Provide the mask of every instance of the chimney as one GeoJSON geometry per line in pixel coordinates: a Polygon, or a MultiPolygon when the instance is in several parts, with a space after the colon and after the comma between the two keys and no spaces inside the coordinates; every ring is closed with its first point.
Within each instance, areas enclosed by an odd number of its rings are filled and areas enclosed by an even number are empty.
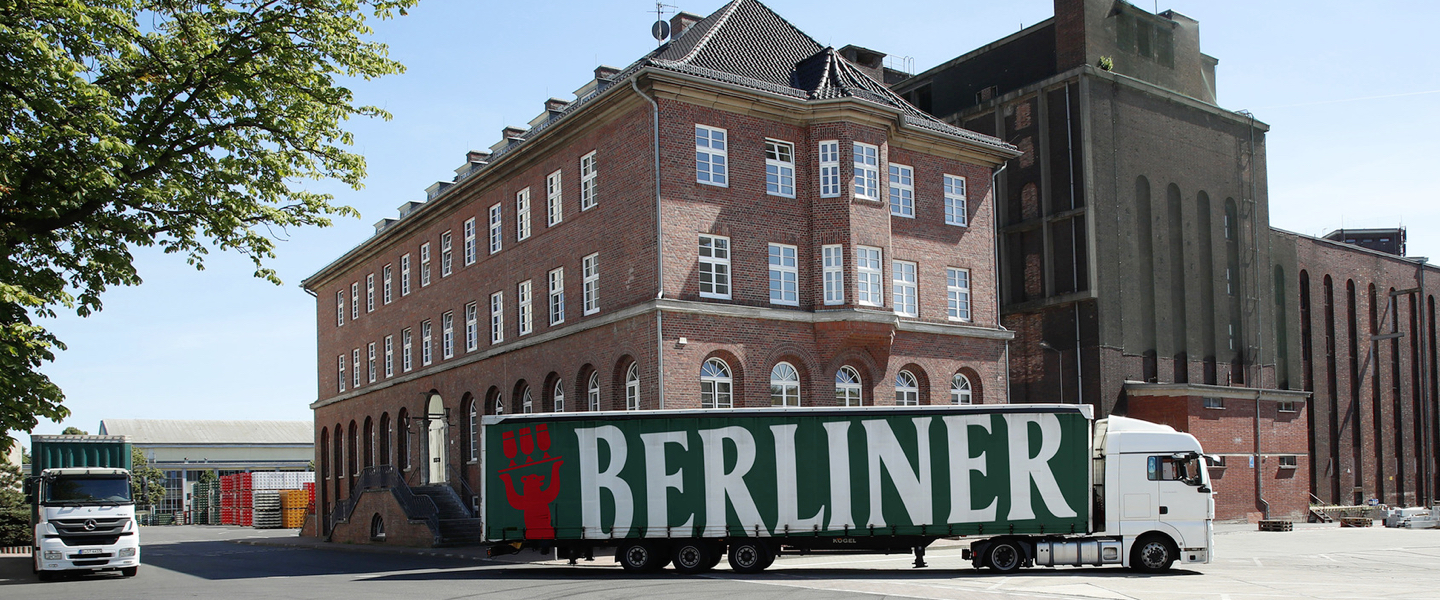
{"type": "Polygon", "coordinates": [[[568,101],[555,98],[550,98],[544,102],[545,110],[528,124],[532,129],[557,118],[562,114],[565,108],[569,105],[568,101]]]}
{"type": "Polygon", "coordinates": [[[596,94],[602,87],[611,83],[615,77],[620,73],[620,69],[614,67],[601,65],[594,70],[594,78],[583,86],[575,91],[577,102],[582,101],[596,94]]]}
{"type": "Polygon", "coordinates": [[[672,17],[670,21],[671,27],[670,39],[673,40],[677,39],[687,30],[693,25],[703,19],[703,17],[687,12],[680,12],[672,17]]]}
{"type": "Polygon", "coordinates": [[[875,80],[879,82],[884,82],[884,60],[887,54],[854,45],[847,45],[839,50],[840,54],[848,61],[875,80]]]}
{"type": "Polygon", "coordinates": [[[594,75],[596,80],[603,83],[608,83],[612,81],[614,77],[620,73],[620,69],[614,67],[602,65],[595,68],[594,75]]]}
{"type": "Polygon", "coordinates": [[[484,166],[489,160],[491,153],[479,151],[469,151],[466,155],[466,163],[455,169],[455,181],[458,181],[468,176],[471,172],[484,166]]]}

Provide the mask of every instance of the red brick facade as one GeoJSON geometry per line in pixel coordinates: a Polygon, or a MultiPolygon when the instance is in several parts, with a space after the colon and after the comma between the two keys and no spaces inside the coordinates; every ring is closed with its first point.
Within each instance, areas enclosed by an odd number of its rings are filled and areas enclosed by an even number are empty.
{"type": "Polygon", "coordinates": [[[553,410],[556,383],[563,389],[566,411],[588,411],[588,383],[595,374],[601,410],[627,409],[627,372],[633,363],[639,372],[638,409],[700,408],[700,369],[706,360],[719,357],[730,370],[734,406],[769,406],[771,369],[785,361],[799,371],[801,406],[834,406],[836,371],[848,365],[861,375],[863,404],[896,404],[896,378],[903,369],[916,378],[920,404],[949,403],[956,374],[968,380],[972,402],[1004,402],[1006,332],[998,326],[990,173],[1009,154],[953,136],[904,125],[893,115],[853,101],[813,108],[798,100],[782,106],[755,105],[753,92],[641,72],[638,89],[620,85],[515,148],[497,155],[482,172],[459,182],[305,282],[318,296],[319,400],[314,404],[322,507],[350,496],[349,479],[366,466],[397,464],[410,485],[430,482],[425,401],[438,392],[449,415],[444,459],[449,484],[480,480],[472,455],[469,413],[474,401],[482,414],[522,411],[527,389],[535,412],[553,410]],[[729,238],[730,298],[701,297],[699,269],[699,235],[729,238]],[[728,186],[696,182],[696,125],[725,129],[728,143],[728,186]],[[771,304],[771,243],[795,247],[798,301],[794,306],[771,304]],[[879,146],[880,201],[853,198],[852,141],[879,146]],[[861,306],[857,301],[855,245],[882,249],[881,306],[861,306]],[[794,144],[794,197],[766,192],[766,139],[794,144]],[[901,163],[914,169],[915,218],[891,216],[886,190],[889,163],[901,163]],[[901,317],[894,311],[893,260],[915,263],[918,315],[901,317]],[[821,246],[843,246],[844,304],[824,304],[821,246]],[[948,315],[947,267],[969,270],[970,320],[958,321],[948,315]],[[820,197],[818,143],[839,142],[839,197],[820,197]],[[965,178],[968,226],[945,224],[943,175],[965,178]],[[579,159],[594,150],[598,167],[597,206],[581,211],[579,159]],[[598,310],[585,314],[582,260],[598,252],[598,310]],[[562,178],[563,222],[547,227],[547,175],[559,170],[562,178]],[[563,267],[564,321],[551,325],[548,273],[563,267]],[[517,285],[530,280],[533,331],[521,335],[517,285]],[[530,237],[518,241],[516,193],[529,187],[530,237]],[[502,250],[490,254],[487,215],[497,202],[501,208],[502,250]],[[503,341],[491,344],[491,294],[503,293],[503,341]],[[465,264],[464,223],[475,218],[478,260],[465,264]],[[466,306],[477,304],[477,348],[467,350],[466,306]],[[400,256],[410,254],[411,294],[400,294],[400,256]],[[442,234],[451,232],[452,275],[442,276],[442,234]],[[659,203],[656,199],[652,119],[659,121],[659,203]],[[453,357],[443,354],[445,313],[453,313],[453,357]],[[430,284],[420,286],[421,246],[430,246],[430,284]],[[422,325],[431,322],[431,363],[422,362],[422,325]],[[384,266],[392,266],[392,303],[382,302],[384,266]],[[403,333],[410,329],[412,370],[403,369],[403,333]],[[367,276],[376,277],[374,311],[367,306],[367,276]],[[353,319],[351,285],[359,285],[360,315],[353,319]],[[391,374],[386,376],[384,342],[392,338],[391,374]],[[344,295],[343,325],[337,325],[336,293],[344,295]],[[369,381],[371,343],[376,344],[375,382],[369,381]],[[354,386],[356,349],[360,354],[360,386],[354,386]],[[343,389],[338,363],[345,362],[343,389]]]}

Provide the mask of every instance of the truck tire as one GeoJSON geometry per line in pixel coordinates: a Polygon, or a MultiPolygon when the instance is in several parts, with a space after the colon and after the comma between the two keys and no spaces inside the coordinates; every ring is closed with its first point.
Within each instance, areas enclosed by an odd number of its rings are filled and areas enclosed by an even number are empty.
{"type": "Polygon", "coordinates": [[[138,566],[134,567],[122,568],[120,571],[123,577],[133,577],[137,575],[138,571],[138,566]]]}
{"type": "Polygon", "coordinates": [[[622,544],[617,550],[616,559],[625,570],[633,572],[652,572],[661,568],[667,561],[663,561],[653,544],[641,541],[622,544]]]}
{"type": "Polygon", "coordinates": [[[720,551],[713,543],[701,540],[685,540],[676,544],[672,553],[672,562],[676,571],[685,574],[696,574],[706,572],[713,568],[717,561],[720,551]]]}
{"type": "Polygon", "coordinates": [[[1148,534],[1140,537],[1132,547],[1131,560],[1131,568],[1144,573],[1160,573],[1168,570],[1177,558],[1178,553],[1173,544],[1166,536],[1155,534],[1148,534]]]}
{"type": "Polygon", "coordinates": [[[771,552],[767,544],[758,540],[745,539],[730,544],[728,558],[731,568],[736,572],[744,574],[751,574],[761,572],[769,563],[771,552]]]}
{"type": "Polygon", "coordinates": [[[1011,573],[1020,569],[1024,562],[1024,554],[1020,544],[1013,540],[1003,539],[995,542],[985,551],[985,564],[995,571],[1002,573],[1011,573]]]}

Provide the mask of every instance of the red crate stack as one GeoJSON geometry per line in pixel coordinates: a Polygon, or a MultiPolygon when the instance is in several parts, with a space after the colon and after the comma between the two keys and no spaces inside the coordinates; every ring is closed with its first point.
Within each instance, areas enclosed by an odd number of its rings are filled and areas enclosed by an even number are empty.
{"type": "Polygon", "coordinates": [[[303,483],[303,488],[308,494],[308,513],[314,514],[315,488],[315,482],[303,483]]]}

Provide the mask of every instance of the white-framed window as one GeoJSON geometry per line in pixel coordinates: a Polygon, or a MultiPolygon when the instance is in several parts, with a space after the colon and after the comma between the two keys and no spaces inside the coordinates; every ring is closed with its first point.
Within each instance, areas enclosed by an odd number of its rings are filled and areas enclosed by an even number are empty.
{"type": "Polygon", "coordinates": [[[343,326],[345,321],[345,298],[344,291],[336,291],[336,309],[337,327],[343,326]]]}
{"type": "Polygon", "coordinates": [[[857,246],[855,250],[857,277],[857,303],[861,305],[874,306],[883,306],[882,261],[882,252],[880,248],[857,246]]]}
{"type": "Polygon", "coordinates": [[[360,351],[359,347],[352,350],[352,364],[353,368],[352,373],[352,381],[353,387],[358,388],[361,384],[361,364],[360,351]]]}
{"type": "Polygon", "coordinates": [[[491,344],[497,344],[503,342],[504,338],[503,299],[503,292],[496,292],[491,295],[490,301],[491,315],[491,344]]]}
{"type": "Polygon", "coordinates": [[[367,275],[366,282],[366,313],[373,312],[375,307],[375,275],[372,273],[367,275]]]}
{"type": "Polygon", "coordinates": [[[918,316],[918,276],[916,263],[896,260],[892,262],[892,281],[894,310],[898,315],[913,317],[918,316]]]}
{"type": "Polygon", "coordinates": [[[528,187],[516,193],[516,237],[517,241],[522,241],[530,237],[531,230],[530,225],[530,190],[528,187]]]}
{"type": "Polygon", "coordinates": [[[503,396],[497,395],[494,402],[494,414],[499,415],[504,414],[503,396]]]}
{"type": "Polygon", "coordinates": [[[358,320],[360,313],[359,290],[359,283],[354,281],[351,285],[351,321],[358,320]]]}
{"type": "Polygon", "coordinates": [[[819,142],[819,180],[820,196],[824,198],[836,197],[840,195],[841,188],[839,160],[838,141],[832,140],[819,142]]]}
{"type": "Polygon", "coordinates": [[[519,319],[518,328],[519,335],[525,335],[530,334],[533,330],[533,287],[532,280],[527,280],[517,285],[517,294],[518,316],[519,319]]]}
{"type": "Polygon", "coordinates": [[[432,346],[432,326],[431,321],[427,320],[421,323],[421,359],[422,365],[427,366],[433,363],[432,346]]]}
{"type": "Polygon", "coordinates": [[[338,392],[346,392],[347,378],[346,370],[347,357],[343,353],[338,356],[337,367],[338,392]]]}
{"type": "Polygon", "coordinates": [[[419,264],[420,273],[419,278],[421,287],[429,286],[431,280],[430,273],[431,258],[430,243],[426,242],[421,245],[420,250],[420,266],[419,264]]]}
{"type": "Polygon", "coordinates": [[[411,371],[413,366],[412,359],[412,330],[407,328],[402,331],[402,371],[407,372],[411,371]]]}
{"type": "Polygon", "coordinates": [[[843,249],[842,245],[822,245],[822,266],[824,301],[824,305],[839,305],[844,303],[844,268],[843,249]]]}
{"type": "Polygon", "coordinates": [[[895,391],[896,405],[903,406],[916,406],[919,404],[918,393],[918,383],[916,377],[909,371],[902,370],[897,375],[895,385],[895,391]]]}
{"type": "Polygon", "coordinates": [[[411,256],[407,253],[401,257],[401,264],[400,271],[401,275],[400,282],[401,297],[409,295],[411,291],[410,276],[411,256]]]}
{"type": "Polygon", "coordinates": [[[1202,401],[1203,403],[1203,407],[1207,409],[1224,409],[1223,399],[1218,397],[1203,397],[1202,401]]]}
{"type": "Polygon", "coordinates": [[[377,346],[375,342],[369,342],[367,346],[367,375],[369,383],[375,383],[378,377],[377,362],[377,346]]]}
{"type": "Polygon", "coordinates": [[[889,186],[890,208],[892,215],[913,218],[915,214],[914,195],[914,172],[912,167],[891,163],[889,167],[889,186]]]}
{"type": "Polygon", "coordinates": [[[441,234],[441,261],[441,277],[446,277],[452,274],[453,260],[453,243],[452,232],[448,231],[441,234]]]}
{"type": "Polygon", "coordinates": [[[1297,468],[1298,464],[1297,456],[1293,455],[1283,455],[1278,457],[1278,468],[1283,469],[1293,469],[1297,468]]]}
{"type": "Polygon", "coordinates": [[[454,357],[454,319],[453,310],[442,314],[442,357],[446,360],[454,357]]]}
{"type": "Polygon", "coordinates": [[[872,200],[879,200],[878,153],[878,146],[854,142],[853,147],[854,169],[854,197],[872,200]]]}
{"type": "Polygon", "coordinates": [[[503,226],[502,205],[498,203],[490,207],[489,212],[489,253],[493,255],[502,249],[503,226]]]}
{"type": "Polygon", "coordinates": [[[784,141],[765,139],[766,190],[768,194],[795,198],[795,165],[793,144],[784,141]]]}
{"type": "Polygon", "coordinates": [[[388,378],[392,377],[394,373],[394,346],[393,335],[387,335],[384,339],[384,376],[388,378]]]}
{"type": "Polygon", "coordinates": [[[967,405],[972,404],[972,390],[971,383],[965,375],[957,372],[952,378],[951,387],[951,403],[957,405],[967,405]]]}
{"type": "Polygon", "coordinates": [[[596,152],[593,151],[581,157],[579,166],[580,174],[580,205],[582,211],[592,208],[597,205],[597,179],[598,173],[596,161],[596,152]]]}
{"type": "Polygon", "coordinates": [[[600,411],[600,386],[598,380],[598,371],[590,374],[587,385],[587,407],[589,411],[600,411]]]}
{"type": "Polygon", "coordinates": [[[970,293],[970,275],[968,269],[952,268],[947,268],[947,291],[948,319],[955,321],[971,321],[970,293]]]}
{"type": "Polygon", "coordinates": [[[476,302],[469,302],[465,308],[465,346],[467,352],[476,350],[478,346],[478,307],[476,302]]]}
{"type": "Polygon", "coordinates": [[[598,265],[598,252],[582,258],[582,287],[583,315],[593,314],[599,311],[598,296],[598,282],[599,278],[598,265]]]}
{"type": "Polygon", "coordinates": [[[552,389],[552,406],[554,412],[565,412],[565,394],[563,384],[563,380],[557,380],[552,389]]]}
{"type": "Polygon", "coordinates": [[[479,414],[478,403],[472,399],[469,404],[468,410],[469,416],[469,425],[468,429],[469,439],[469,462],[478,462],[480,450],[478,446],[479,438],[479,414]]]}
{"type": "Polygon", "coordinates": [[[772,369],[770,377],[770,391],[772,406],[783,407],[800,407],[800,388],[798,371],[789,362],[779,362],[772,369]]]}
{"type": "Polygon", "coordinates": [[[798,305],[798,266],[796,254],[797,250],[796,246],[769,243],[768,258],[770,304],[798,305]]]}
{"type": "Polygon", "coordinates": [[[565,318],[564,271],[563,267],[552,270],[548,274],[549,291],[548,295],[549,317],[549,322],[551,326],[563,323],[565,318]]]}
{"type": "Polygon", "coordinates": [[[392,265],[388,264],[382,268],[382,301],[384,305],[392,304],[393,296],[392,292],[393,288],[392,279],[393,281],[393,270],[392,265]]]}
{"type": "Polygon", "coordinates": [[[701,409],[733,408],[733,381],[730,369],[723,360],[716,358],[710,358],[703,363],[700,379],[701,383],[701,409]]]}
{"type": "Polygon", "coordinates": [[[1297,412],[1296,403],[1292,400],[1284,400],[1280,401],[1277,401],[1277,412],[1292,413],[1297,412]]]}
{"type": "Polygon", "coordinates": [[[862,380],[857,370],[849,366],[842,366],[835,374],[835,397],[838,405],[849,407],[862,406],[862,380]]]}
{"type": "Polygon", "coordinates": [[[625,384],[626,406],[628,410],[639,410],[640,406],[640,381],[638,371],[638,363],[632,362],[627,370],[625,384]]]}
{"type": "Polygon", "coordinates": [[[944,201],[945,223],[949,225],[962,226],[968,226],[968,208],[966,194],[966,179],[962,177],[944,174],[944,201]]]}
{"type": "Polygon", "coordinates": [[[555,226],[563,221],[562,180],[562,170],[557,170],[547,176],[546,182],[547,200],[547,226],[555,226]]]}
{"type": "Polygon", "coordinates": [[[463,245],[464,265],[468,266],[474,264],[477,259],[476,221],[473,217],[464,221],[463,228],[463,245]]]}
{"type": "Polygon", "coordinates": [[[699,238],[699,260],[698,271],[700,296],[707,298],[729,299],[731,295],[730,284],[730,239],[726,237],[701,234],[699,238]]]}
{"type": "Polygon", "coordinates": [[[521,412],[524,414],[529,414],[533,413],[533,400],[530,387],[523,388],[521,394],[521,412]]]}
{"type": "Polygon", "coordinates": [[[724,187],[728,187],[728,153],[727,130],[697,124],[695,128],[696,136],[696,156],[697,182],[724,187]]]}

